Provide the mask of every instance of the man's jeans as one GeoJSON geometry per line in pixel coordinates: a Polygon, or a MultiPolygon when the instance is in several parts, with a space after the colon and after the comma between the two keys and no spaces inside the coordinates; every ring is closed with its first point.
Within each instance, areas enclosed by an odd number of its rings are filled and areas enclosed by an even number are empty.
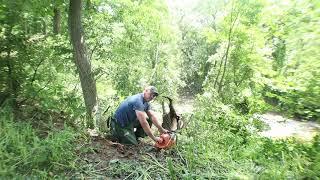
{"type": "MultiPolygon", "coordinates": [[[[145,137],[147,136],[140,124],[139,120],[136,120],[127,124],[127,125],[123,127],[119,124],[115,118],[111,118],[111,132],[113,137],[117,139],[118,139],[121,144],[134,144],[134,145],[138,144],[138,138],[141,137],[145,137]]],[[[152,122],[150,118],[147,119],[147,120],[151,128],[152,125],[152,122]]]]}

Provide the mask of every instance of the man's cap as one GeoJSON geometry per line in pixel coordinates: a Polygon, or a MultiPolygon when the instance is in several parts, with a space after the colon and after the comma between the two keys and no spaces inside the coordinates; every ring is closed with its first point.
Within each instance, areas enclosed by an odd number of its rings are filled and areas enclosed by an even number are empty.
{"type": "Polygon", "coordinates": [[[160,95],[159,94],[157,88],[153,86],[148,86],[147,89],[149,89],[151,93],[155,95],[156,96],[160,95]]]}

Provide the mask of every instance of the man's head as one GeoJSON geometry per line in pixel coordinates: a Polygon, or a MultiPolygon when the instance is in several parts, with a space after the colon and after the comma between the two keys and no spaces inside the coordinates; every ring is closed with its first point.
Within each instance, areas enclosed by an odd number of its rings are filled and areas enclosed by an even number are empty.
{"type": "Polygon", "coordinates": [[[144,90],[144,99],[148,102],[152,100],[157,96],[159,95],[159,94],[156,87],[152,86],[147,86],[144,90]]]}

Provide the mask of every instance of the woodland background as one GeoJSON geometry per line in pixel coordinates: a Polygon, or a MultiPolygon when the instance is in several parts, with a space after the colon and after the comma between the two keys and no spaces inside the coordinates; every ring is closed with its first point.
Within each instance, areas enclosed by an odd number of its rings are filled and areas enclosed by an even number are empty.
{"type": "Polygon", "coordinates": [[[41,177],[45,178],[72,177],[102,177],[138,179],[204,179],[208,178],[263,179],[320,179],[320,135],[315,136],[313,140],[308,142],[293,138],[275,140],[259,136],[258,132],[265,128],[264,124],[252,115],[271,111],[275,111],[301,120],[320,122],[320,11],[320,2],[315,0],[287,1],[259,0],[234,0],[228,1],[212,0],[190,1],[130,0],[24,0],[7,1],[1,0],[0,11],[0,177],[41,177]],[[80,157],[82,153],[95,150],[80,144],[90,141],[86,128],[97,128],[101,134],[108,133],[106,119],[126,96],[141,92],[144,86],[149,84],[156,86],[162,94],[170,96],[177,100],[184,96],[195,100],[195,112],[185,112],[183,116],[188,125],[179,136],[179,145],[168,152],[164,158],[148,160],[123,160],[111,161],[104,171],[99,173],[80,157]]]}

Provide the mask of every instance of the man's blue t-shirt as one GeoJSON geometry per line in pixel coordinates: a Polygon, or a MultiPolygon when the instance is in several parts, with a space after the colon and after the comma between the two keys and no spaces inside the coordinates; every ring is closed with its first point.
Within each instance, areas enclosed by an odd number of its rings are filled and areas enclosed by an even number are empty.
{"type": "Polygon", "coordinates": [[[150,104],[143,99],[143,93],[141,93],[129,97],[122,102],[119,107],[116,111],[115,113],[115,117],[122,127],[126,126],[127,124],[137,120],[137,118],[135,110],[148,112],[146,111],[150,110],[150,104]]]}

